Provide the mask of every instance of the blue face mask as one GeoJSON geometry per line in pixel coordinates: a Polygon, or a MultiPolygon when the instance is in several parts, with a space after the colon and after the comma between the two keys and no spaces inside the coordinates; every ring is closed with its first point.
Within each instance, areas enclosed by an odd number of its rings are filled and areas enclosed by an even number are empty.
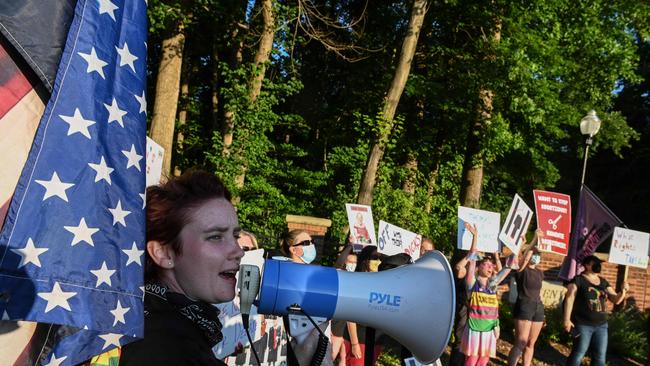
{"type": "Polygon", "coordinates": [[[535,254],[531,256],[530,263],[531,265],[535,265],[539,264],[541,260],[541,256],[539,254],[535,254]]]}
{"type": "Polygon", "coordinates": [[[357,263],[346,263],[346,270],[349,272],[355,272],[357,263]]]}
{"type": "Polygon", "coordinates": [[[312,262],[316,257],[316,255],[317,255],[315,246],[313,244],[311,245],[303,246],[303,255],[300,257],[302,261],[308,264],[312,262]]]}

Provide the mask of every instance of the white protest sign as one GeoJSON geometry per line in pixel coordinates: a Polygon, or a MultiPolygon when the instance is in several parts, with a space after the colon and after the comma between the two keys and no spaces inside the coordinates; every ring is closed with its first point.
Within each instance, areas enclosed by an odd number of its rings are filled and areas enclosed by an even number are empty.
{"type": "Polygon", "coordinates": [[[477,240],[477,250],[485,252],[495,252],[499,251],[499,245],[498,240],[500,220],[500,214],[498,213],[459,206],[458,211],[457,246],[460,249],[469,250],[472,242],[472,234],[463,227],[465,223],[476,225],[478,237],[477,240]]]}
{"type": "Polygon", "coordinates": [[[162,166],[164,154],[164,149],[152,139],[147,136],[146,141],[146,187],[159,184],[162,172],[162,166]]]}
{"type": "Polygon", "coordinates": [[[608,262],[642,268],[647,268],[648,264],[648,248],[650,244],[650,234],[648,233],[632,230],[620,227],[615,227],[613,235],[608,262]]]}
{"type": "MultiPolygon", "coordinates": [[[[213,349],[214,353],[220,358],[226,357],[234,352],[238,344],[245,346],[249,344],[247,336],[243,327],[239,304],[239,296],[236,296],[233,301],[215,305],[220,310],[219,319],[223,326],[222,328],[223,340],[216,345],[213,349]]],[[[261,274],[264,261],[263,256],[265,250],[261,249],[246,252],[240,263],[259,266],[261,274]]],[[[257,315],[257,308],[253,305],[249,319],[249,329],[253,338],[262,323],[262,315],[257,315]]]]}
{"type": "Polygon", "coordinates": [[[510,210],[499,235],[499,240],[515,253],[518,253],[522,243],[521,236],[525,234],[531,221],[533,212],[519,195],[515,194],[510,210]]]}
{"type": "Polygon", "coordinates": [[[371,206],[354,204],[346,204],[346,209],[350,231],[350,238],[356,252],[359,251],[367,245],[377,245],[371,206]]]}
{"type": "Polygon", "coordinates": [[[411,256],[412,260],[419,258],[420,254],[420,248],[422,240],[422,236],[386,222],[380,220],[379,227],[378,252],[388,255],[393,255],[401,253],[405,253],[411,256]]]}
{"type": "Polygon", "coordinates": [[[413,357],[409,357],[411,358],[405,358],[403,363],[407,366],[442,366],[442,364],[440,360],[439,359],[430,364],[423,364],[413,357]]]}

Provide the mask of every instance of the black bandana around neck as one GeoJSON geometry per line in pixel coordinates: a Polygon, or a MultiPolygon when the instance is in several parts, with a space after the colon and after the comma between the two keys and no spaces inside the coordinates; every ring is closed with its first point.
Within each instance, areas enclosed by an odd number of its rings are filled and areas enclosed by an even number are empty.
{"type": "Polygon", "coordinates": [[[201,301],[195,301],[182,294],[171,292],[165,285],[151,284],[145,285],[145,291],[150,294],[162,298],[175,308],[184,316],[197,325],[204,333],[209,340],[214,344],[218,343],[224,338],[221,331],[222,325],[218,319],[219,311],[216,307],[201,301]]]}

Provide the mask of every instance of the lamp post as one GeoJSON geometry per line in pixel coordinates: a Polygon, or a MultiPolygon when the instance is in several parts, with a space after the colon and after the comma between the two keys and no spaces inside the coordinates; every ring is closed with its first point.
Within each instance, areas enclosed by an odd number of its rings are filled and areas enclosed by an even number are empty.
{"type": "Polygon", "coordinates": [[[584,183],[586,171],[586,168],[589,150],[593,142],[593,136],[597,134],[599,130],[601,125],[601,121],[596,114],[594,110],[588,111],[588,113],[580,122],[580,129],[582,134],[586,136],[585,149],[580,187],[582,187],[584,183]]]}

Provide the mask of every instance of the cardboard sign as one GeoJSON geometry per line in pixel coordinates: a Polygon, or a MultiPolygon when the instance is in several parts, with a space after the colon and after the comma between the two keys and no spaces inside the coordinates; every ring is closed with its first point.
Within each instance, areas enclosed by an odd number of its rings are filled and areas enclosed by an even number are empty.
{"type": "Polygon", "coordinates": [[[152,139],[147,136],[146,141],[146,186],[158,185],[162,174],[162,166],[164,154],[164,149],[152,139]]]}
{"type": "Polygon", "coordinates": [[[512,205],[499,235],[499,240],[511,250],[515,253],[518,253],[522,243],[521,236],[525,234],[532,218],[532,210],[528,207],[524,201],[519,195],[515,194],[512,205]]]}
{"type": "Polygon", "coordinates": [[[538,190],[533,191],[534,196],[537,220],[537,227],[543,231],[544,236],[538,240],[538,247],[541,251],[550,252],[563,255],[567,255],[569,246],[571,226],[571,203],[570,196],[558,193],[538,190]]]}
{"type": "Polygon", "coordinates": [[[422,240],[422,236],[386,222],[380,220],[379,227],[378,252],[388,255],[393,255],[403,253],[410,255],[412,260],[419,258],[420,254],[420,249],[422,240]]]}
{"type": "Polygon", "coordinates": [[[613,235],[608,262],[613,263],[646,269],[648,265],[648,248],[650,244],[650,234],[643,232],[627,229],[620,227],[615,227],[613,235]]]}
{"type": "Polygon", "coordinates": [[[463,227],[466,222],[477,226],[477,249],[480,251],[493,253],[499,251],[499,244],[498,240],[500,220],[500,214],[498,213],[459,206],[458,211],[457,244],[457,248],[465,250],[469,250],[472,242],[472,234],[463,227]]]}
{"type": "Polygon", "coordinates": [[[346,208],[350,231],[350,241],[356,253],[368,245],[377,245],[371,207],[366,205],[346,204],[346,208]]]}

